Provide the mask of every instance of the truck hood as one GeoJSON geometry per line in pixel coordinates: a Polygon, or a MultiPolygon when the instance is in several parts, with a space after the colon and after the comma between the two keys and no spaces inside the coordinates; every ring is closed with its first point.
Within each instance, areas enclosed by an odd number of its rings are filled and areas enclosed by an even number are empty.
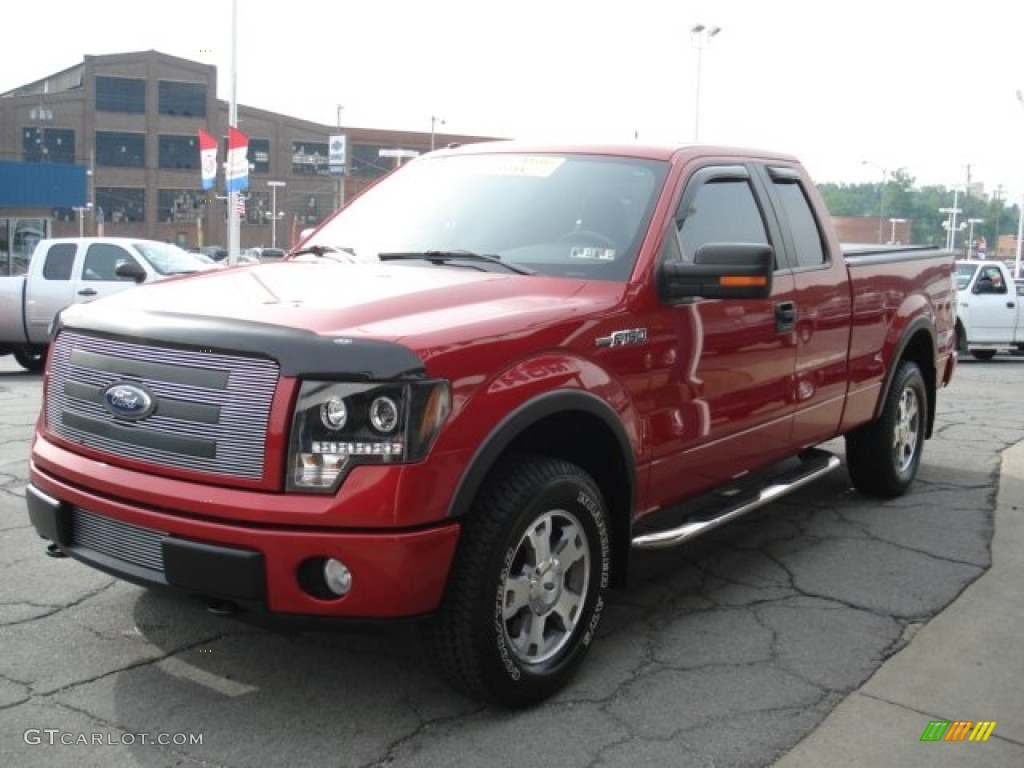
{"type": "Polygon", "coordinates": [[[498,336],[527,335],[531,330],[567,321],[619,300],[624,286],[613,283],[594,283],[572,279],[485,272],[462,267],[382,264],[341,264],[325,260],[316,262],[294,261],[234,268],[151,284],[68,310],[74,325],[87,324],[94,313],[102,314],[106,328],[116,316],[126,330],[153,326],[156,315],[188,316],[195,321],[203,317],[265,324],[311,332],[323,336],[400,342],[426,360],[434,351],[498,336]]]}

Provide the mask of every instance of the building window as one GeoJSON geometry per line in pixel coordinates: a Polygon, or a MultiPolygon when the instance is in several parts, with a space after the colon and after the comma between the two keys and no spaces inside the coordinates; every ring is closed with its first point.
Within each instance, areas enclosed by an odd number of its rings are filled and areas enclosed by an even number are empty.
{"type": "Polygon", "coordinates": [[[158,140],[158,161],[160,169],[193,169],[198,170],[200,166],[199,156],[198,141],[195,136],[167,135],[159,135],[158,140]]]}
{"type": "Polygon", "coordinates": [[[168,115],[190,117],[206,117],[206,84],[169,81],[159,81],[158,88],[158,107],[160,115],[168,115]]]}
{"type": "Polygon", "coordinates": [[[377,145],[354,144],[352,148],[348,171],[349,175],[368,177],[376,177],[383,176],[394,168],[394,160],[390,158],[382,158],[379,153],[383,149],[391,148],[377,145]]]}
{"type": "Polygon", "coordinates": [[[22,158],[24,162],[47,163],[58,163],[73,164],[75,160],[74,142],[75,138],[74,130],[68,129],[45,128],[33,126],[23,127],[23,151],[22,158]]]}
{"type": "Polygon", "coordinates": [[[312,226],[318,224],[334,211],[334,193],[319,194],[305,191],[296,194],[292,199],[292,207],[298,222],[305,226],[312,226]]]}
{"type": "Polygon", "coordinates": [[[199,220],[202,216],[202,206],[206,199],[205,194],[199,190],[171,189],[162,189],[158,191],[159,222],[190,223],[199,220]]]}
{"type": "Polygon", "coordinates": [[[250,139],[248,146],[248,159],[252,173],[270,173],[270,141],[267,139],[250,139]]]}
{"type": "Polygon", "coordinates": [[[96,132],[96,162],[99,166],[144,167],[145,163],[145,135],[140,133],[102,132],[96,132]]]}
{"type": "Polygon", "coordinates": [[[95,80],[96,92],[96,110],[106,112],[135,113],[146,113],[146,97],[145,88],[146,84],[144,79],[101,76],[97,76],[95,80]]]}
{"type": "Polygon", "coordinates": [[[294,174],[315,175],[325,175],[329,173],[328,160],[328,144],[309,141],[297,141],[292,143],[292,170],[294,174]]]}
{"type": "Polygon", "coordinates": [[[102,215],[105,221],[111,223],[138,222],[145,221],[145,190],[141,188],[115,187],[97,187],[95,191],[96,208],[102,209],[102,215]]]}

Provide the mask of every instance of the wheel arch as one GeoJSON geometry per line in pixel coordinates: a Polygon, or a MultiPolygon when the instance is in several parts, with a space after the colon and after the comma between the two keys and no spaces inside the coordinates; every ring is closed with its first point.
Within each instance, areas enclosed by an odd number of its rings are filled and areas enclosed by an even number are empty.
{"type": "Polygon", "coordinates": [[[904,360],[910,360],[918,366],[924,380],[928,396],[927,411],[927,422],[924,435],[926,439],[932,436],[936,410],[937,374],[935,361],[937,346],[930,318],[921,315],[908,324],[889,358],[890,362],[874,414],[875,418],[879,417],[890,390],[900,362],[904,360]]]}
{"type": "Polygon", "coordinates": [[[474,500],[489,475],[506,455],[529,453],[561,458],[579,466],[591,476],[604,495],[608,510],[612,546],[611,583],[617,586],[623,586],[627,576],[632,515],[637,491],[637,471],[632,444],[620,417],[605,401],[590,393],[576,390],[560,390],[542,394],[524,403],[505,416],[478,447],[458,483],[448,510],[449,518],[458,518],[468,514],[474,500]]]}

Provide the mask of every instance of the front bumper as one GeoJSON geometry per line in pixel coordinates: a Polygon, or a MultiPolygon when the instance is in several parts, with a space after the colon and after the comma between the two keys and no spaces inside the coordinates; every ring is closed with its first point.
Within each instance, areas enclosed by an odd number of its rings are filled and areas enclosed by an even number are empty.
{"type": "Polygon", "coordinates": [[[105,497],[65,482],[33,465],[26,494],[30,518],[38,533],[72,557],[108,573],[142,585],[168,587],[199,597],[235,602],[243,606],[280,614],[358,618],[400,618],[430,613],[440,603],[460,528],[453,523],[413,531],[359,532],[230,523],[177,515],[105,497]],[[352,575],[352,588],[344,597],[326,599],[313,595],[308,587],[309,562],[331,557],[345,563],[352,575]]]}

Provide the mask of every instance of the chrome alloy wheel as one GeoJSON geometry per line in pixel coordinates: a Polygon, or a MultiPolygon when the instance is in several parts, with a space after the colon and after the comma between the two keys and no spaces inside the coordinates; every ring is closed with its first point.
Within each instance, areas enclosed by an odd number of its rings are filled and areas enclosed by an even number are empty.
{"type": "Polygon", "coordinates": [[[578,519],[567,510],[550,510],[537,518],[523,533],[502,583],[504,631],[508,647],[522,664],[537,664],[549,660],[565,647],[578,623],[590,587],[591,553],[586,534],[578,519]]]}
{"type": "Polygon", "coordinates": [[[893,455],[896,467],[899,472],[905,472],[914,461],[921,430],[920,403],[916,391],[911,387],[907,387],[903,390],[897,409],[895,428],[893,432],[893,455]]]}

